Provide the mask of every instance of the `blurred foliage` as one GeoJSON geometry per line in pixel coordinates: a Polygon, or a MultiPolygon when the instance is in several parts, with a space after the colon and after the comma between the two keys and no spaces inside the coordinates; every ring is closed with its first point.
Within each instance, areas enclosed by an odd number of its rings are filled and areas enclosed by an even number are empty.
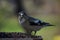
{"type": "Polygon", "coordinates": [[[53,39],[54,40],[60,40],[60,35],[55,35],[53,39]]]}

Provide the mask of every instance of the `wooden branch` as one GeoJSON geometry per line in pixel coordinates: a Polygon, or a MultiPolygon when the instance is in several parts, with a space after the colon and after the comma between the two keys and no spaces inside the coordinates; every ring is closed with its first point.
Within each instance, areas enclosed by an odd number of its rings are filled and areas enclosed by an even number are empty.
{"type": "Polygon", "coordinates": [[[17,32],[19,33],[15,32],[8,33],[6,32],[0,32],[0,39],[3,39],[1,38],[5,39],[4,38],[10,40],[9,38],[16,39],[20,39],[24,40],[22,39],[26,40],[24,39],[28,40],[32,39],[33,40],[43,40],[41,36],[34,36],[30,35],[30,36],[25,33],[21,33],[17,32]]]}

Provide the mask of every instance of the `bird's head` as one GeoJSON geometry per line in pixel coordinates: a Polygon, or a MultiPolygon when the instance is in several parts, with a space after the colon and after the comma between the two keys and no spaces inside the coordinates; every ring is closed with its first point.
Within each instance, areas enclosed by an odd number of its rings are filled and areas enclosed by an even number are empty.
{"type": "Polygon", "coordinates": [[[21,12],[19,12],[19,16],[21,16],[21,18],[24,14],[23,11],[21,12]]]}
{"type": "Polygon", "coordinates": [[[26,13],[24,11],[20,11],[22,12],[19,12],[19,14],[21,17],[26,16],[26,13]]]}

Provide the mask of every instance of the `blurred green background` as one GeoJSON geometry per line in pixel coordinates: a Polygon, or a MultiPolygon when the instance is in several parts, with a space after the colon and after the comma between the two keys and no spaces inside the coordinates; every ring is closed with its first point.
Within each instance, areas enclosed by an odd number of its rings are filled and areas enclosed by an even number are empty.
{"type": "MultiPolygon", "coordinates": [[[[58,0],[52,0],[54,1],[50,0],[51,1],[45,0],[44,3],[45,4],[39,5],[35,5],[33,1],[31,0],[23,0],[23,5],[25,8],[27,12],[27,14],[34,17],[46,22],[48,22],[56,26],[47,27],[43,28],[36,33],[37,37],[39,35],[43,37],[44,40],[54,40],[52,39],[56,34],[57,36],[60,32],[60,5],[58,4],[60,4],[58,0]]],[[[17,18],[14,14],[14,11],[15,5],[10,3],[6,0],[1,0],[0,3],[0,32],[21,32],[25,33],[24,29],[22,27],[19,23],[17,18]]]]}

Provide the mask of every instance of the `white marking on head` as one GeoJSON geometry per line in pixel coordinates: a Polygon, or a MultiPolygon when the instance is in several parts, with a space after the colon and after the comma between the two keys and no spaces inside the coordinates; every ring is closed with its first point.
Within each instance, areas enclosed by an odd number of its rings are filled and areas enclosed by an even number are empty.
{"type": "Polygon", "coordinates": [[[23,14],[24,13],[21,13],[21,17],[23,14]]]}
{"type": "Polygon", "coordinates": [[[25,14],[23,12],[19,12],[19,14],[21,17],[25,14]]]}

